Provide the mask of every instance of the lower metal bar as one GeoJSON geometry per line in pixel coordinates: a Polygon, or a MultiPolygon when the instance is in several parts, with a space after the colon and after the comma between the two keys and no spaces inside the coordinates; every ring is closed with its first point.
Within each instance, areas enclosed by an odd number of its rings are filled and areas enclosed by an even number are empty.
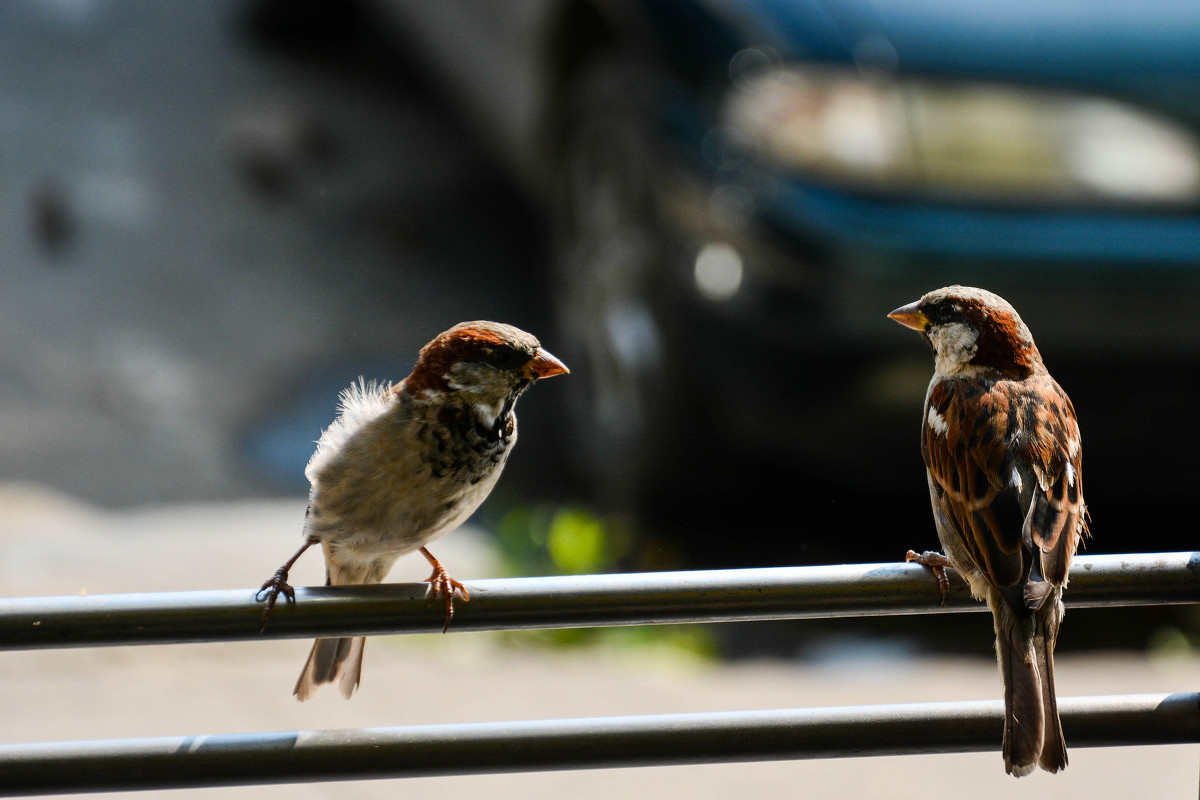
{"type": "MultiPolygon", "coordinates": [[[[1000,701],[966,702],[443,725],[415,727],[219,735],[104,741],[0,745],[0,796],[22,795],[435,776],[840,757],[976,752],[1000,749],[1003,710],[1000,701]]],[[[1064,698],[1060,703],[1064,732],[1071,747],[1200,743],[1200,694],[1181,694],[1064,698]]]]}
{"type": "MultiPolygon", "coordinates": [[[[930,571],[912,563],[873,564],[550,577],[467,581],[471,602],[458,601],[450,632],[860,616],[985,610],[952,572],[951,594],[944,605],[930,571]]],[[[0,599],[0,650],[439,632],[443,623],[443,611],[425,600],[426,583],[296,589],[296,605],[278,604],[264,632],[260,633],[261,606],[251,590],[0,599]]],[[[1081,556],[1072,563],[1066,601],[1069,608],[1200,602],[1200,552],[1081,556]]]]}

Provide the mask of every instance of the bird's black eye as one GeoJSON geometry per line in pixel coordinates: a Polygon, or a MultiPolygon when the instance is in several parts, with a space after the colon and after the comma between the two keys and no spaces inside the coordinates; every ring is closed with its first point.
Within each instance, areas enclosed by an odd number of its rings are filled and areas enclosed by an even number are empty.
{"type": "Polygon", "coordinates": [[[941,320],[946,320],[952,317],[954,313],[954,304],[948,301],[944,301],[937,306],[936,311],[937,317],[941,320]]]}
{"type": "Polygon", "coordinates": [[[509,347],[496,347],[488,356],[488,360],[495,366],[501,369],[510,370],[515,369],[521,366],[530,359],[529,354],[515,348],[509,347]]]}

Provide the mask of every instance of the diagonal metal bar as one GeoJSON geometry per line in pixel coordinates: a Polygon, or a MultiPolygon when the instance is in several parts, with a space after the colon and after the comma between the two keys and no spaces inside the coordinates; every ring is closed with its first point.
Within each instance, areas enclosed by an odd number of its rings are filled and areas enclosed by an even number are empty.
{"type": "MultiPolygon", "coordinates": [[[[914,705],[892,705],[442,725],[414,727],[239,734],[100,741],[0,745],[0,795],[20,795],[368,779],[841,757],[996,751],[998,771],[1003,706],[998,700],[914,705]]],[[[1185,694],[1063,698],[1060,707],[1065,735],[1073,748],[1200,742],[1200,694],[1185,694]]]]}
{"type": "MultiPolygon", "coordinates": [[[[922,566],[900,563],[483,580],[466,582],[472,601],[458,603],[450,631],[471,631],[914,614],[983,610],[956,576],[944,608],[933,577],[922,566]]],[[[261,609],[250,590],[0,599],[0,650],[439,632],[443,614],[424,599],[426,584],[388,584],[377,586],[297,589],[295,606],[278,605],[265,631],[259,633],[261,609]]],[[[1200,552],[1081,556],[1072,564],[1067,604],[1073,607],[1200,603],[1200,552]]]]}

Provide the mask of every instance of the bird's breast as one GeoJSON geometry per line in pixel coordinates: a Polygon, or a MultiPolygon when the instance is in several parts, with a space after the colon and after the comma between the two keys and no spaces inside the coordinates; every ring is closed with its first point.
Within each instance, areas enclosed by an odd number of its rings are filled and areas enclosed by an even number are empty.
{"type": "Polygon", "coordinates": [[[515,419],[505,420],[500,435],[490,438],[479,435],[470,416],[446,415],[443,411],[378,419],[366,427],[315,475],[310,498],[312,511],[306,532],[322,539],[332,539],[369,552],[400,554],[412,551],[449,532],[468,518],[487,497],[499,477],[516,438],[515,419]]]}
{"type": "Polygon", "coordinates": [[[434,480],[458,480],[473,485],[483,482],[502,467],[517,437],[515,414],[510,412],[498,418],[482,419],[468,410],[443,407],[433,419],[423,420],[416,426],[416,437],[428,454],[428,466],[434,480]]]}

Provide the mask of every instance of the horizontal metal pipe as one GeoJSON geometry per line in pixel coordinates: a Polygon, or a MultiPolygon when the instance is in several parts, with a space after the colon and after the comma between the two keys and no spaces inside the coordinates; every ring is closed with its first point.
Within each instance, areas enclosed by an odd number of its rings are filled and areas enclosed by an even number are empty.
{"type": "MultiPolygon", "coordinates": [[[[296,732],[216,735],[101,741],[0,745],[0,795],[17,795],[390,778],[839,757],[997,751],[998,770],[1003,708],[999,701],[970,702],[753,711],[296,732]]],[[[1064,731],[1071,748],[1200,742],[1200,694],[1187,694],[1063,698],[1060,705],[1064,731]]]]}
{"type": "MultiPolygon", "coordinates": [[[[478,580],[467,582],[471,602],[458,601],[450,631],[472,631],[862,616],[983,610],[956,576],[944,608],[932,574],[914,563],[873,564],[478,580]]],[[[247,590],[0,599],[0,650],[435,632],[442,628],[442,610],[425,599],[426,583],[296,589],[296,605],[278,604],[264,632],[259,632],[262,607],[247,590]]],[[[1067,604],[1074,607],[1200,603],[1200,552],[1081,556],[1072,564],[1067,604]]]]}

